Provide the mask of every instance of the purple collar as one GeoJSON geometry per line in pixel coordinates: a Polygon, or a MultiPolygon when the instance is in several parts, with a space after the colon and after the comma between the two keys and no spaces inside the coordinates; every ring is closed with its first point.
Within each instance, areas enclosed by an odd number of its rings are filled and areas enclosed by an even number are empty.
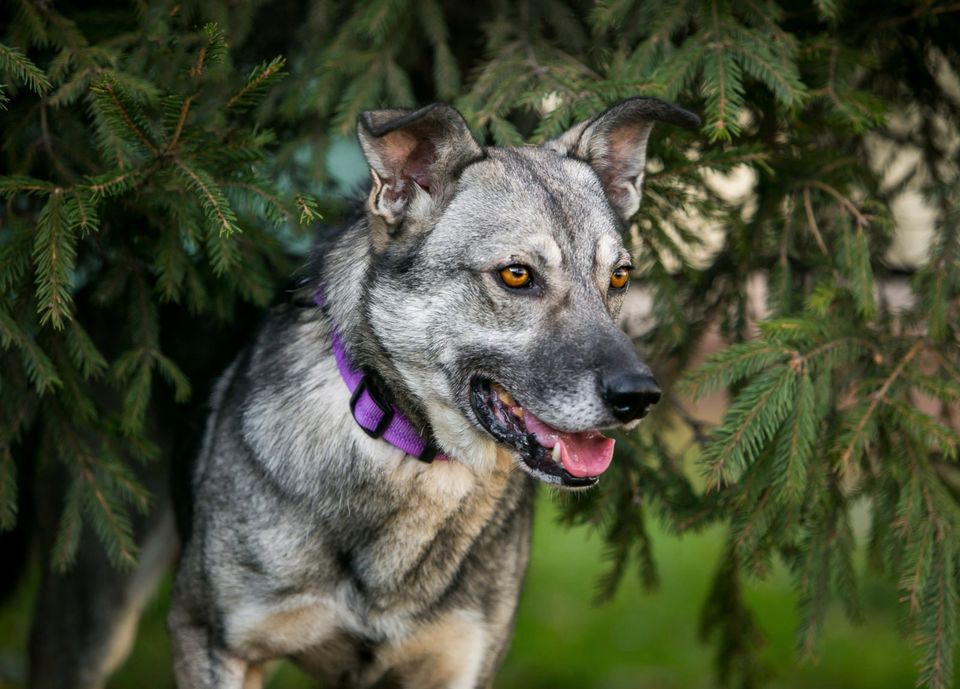
{"type": "MultiPolygon", "coordinates": [[[[351,393],[350,406],[353,417],[359,426],[372,438],[381,438],[395,447],[428,464],[435,459],[448,460],[446,456],[440,453],[432,441],[422,436],[408,419],[387,398],[377,384],[374,378],[354,366],[350,361],[343,343],[335,325],[331,323],[331,344],[336,363],[344,383],[351,393]]],[[[318,289],[314,296],[314,303],[321,308],[325,302],[322,291],[318,289]]]]}

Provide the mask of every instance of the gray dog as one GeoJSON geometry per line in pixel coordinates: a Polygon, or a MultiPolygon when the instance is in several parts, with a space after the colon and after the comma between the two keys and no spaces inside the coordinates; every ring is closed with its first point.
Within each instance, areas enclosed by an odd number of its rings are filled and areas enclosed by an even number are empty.
{"type": "Polygon", "coordinates": [[[215,389],[206,436],[193,475],[193,521],[175,583],[169,623],[180,689],[258,687],[264,662],[289,657],[332,687],[488,687],[507,646],[528,558],[534,479],[568,489],[592,486],[611,461],[614,443],[597,429],[634,425],[661,396],[656,383],[615,321],[627,287],[631,259],[621,239],[626,221],[639,207],[647,141],[654,121],[696,127],[697,116],[656,99],[638,97],[621,103],[540,147],[484,148],[473,139],[460,113],[446,105],[361,114],[357,132],[373,181],[363,219],[323,246],[317,276],[295,302],[272,313],[253,344],[229,368],[215,389]]]}

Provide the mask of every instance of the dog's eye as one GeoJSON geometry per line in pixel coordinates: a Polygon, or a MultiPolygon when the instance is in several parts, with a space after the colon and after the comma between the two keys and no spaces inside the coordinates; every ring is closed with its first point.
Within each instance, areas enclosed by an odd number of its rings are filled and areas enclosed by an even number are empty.
{"type": "Polygon", "coordinates": [[[506,267],[501,270],[499,274],[501,279],[506,286],[516,289],[526,287],[530,285],[532,278],[530,269],[523,265],[515,264],[506,267]]]}
{"type": "Polygon", "coordinates": [[[629,281],[630,273],[629,267],[623,266],[615,269],[611,274],[610,283],[611,288],[619,290],[624,288],[629,281]]]}

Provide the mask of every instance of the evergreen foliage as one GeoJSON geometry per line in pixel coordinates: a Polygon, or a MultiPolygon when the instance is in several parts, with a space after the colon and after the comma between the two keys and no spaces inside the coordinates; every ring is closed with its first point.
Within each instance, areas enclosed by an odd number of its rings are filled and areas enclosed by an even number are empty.
{"type": "Polygon", "coordinates": [[[324,157],[333,136],[348,134],[361,109],[448,100],[459,107],[478,136],[499,145],[543,141],[620,98],[657,94],[703,113],[699,134],[659,128],[652,144],[642,207],[631,232],[638,265],[634,287],[652,294],[655,326],[641,338],[661,379],[686,369],[681,390],[695,397],[726,390],[731,403],[716,428],[688,416],[672,388],[641,430],[620,439],[614,479],[567,507],[567,519],[597,525],[610,545],[611,567],[599,594],[608,597],[633,566],[647,588],[657,586],[655,559],[645,525],[653,514],[677,534],[720,522],[729,536],[702,619],[704,636],[718,639],[718,669],[725,684],[750,687],[764,680],[756,655],[759,634],[741,594],[743,577],[764,577],[777,559],[790,568],[800,601],[799,651],[814,656],[828,600],[837,595],[854,621],[860,616],[852,505],[863,504],[870,515],[866,548],[870,566],[899,583],[912,635],[921,647],[920,684],[938,689],[952,685],[960,569],[960,433],[947,417],[960,403],[960,181],[956,161],[960,107],[957,5],[946,2],[862,3],[840,0],[601,0],[532,0],[469,5],[438,0],[284,1],[142,0],[133,14],[105,3],[13,1],[0,9],[0,196],[0,528],[12,528],[18,513],[14,454],[28,447],[41,475],[59,465],[69,476],[52,564],[68,567],[86,522],[119,566],[136,561],[130,516],[151,502],[134,468],[160,454],[153,415],[160,392],[185,401],[193,392],[184,365],[164,343],[198,333],[164,330],[160,310],[174,308],[229,323],[241,302],[265,306],[298,260],[298,236],[322,214],[336,217],[324,157]],[[891,205],[908,188],[920,188],[935,212],[935,240],[918,266],[894,262],[891,205]],[[751,174],[750,193],[732,200],[718,192],[717,176],[745,170],[751,174]],[[691,367],[697,342],[716,329],[731,343],[701,366],[691,367]],[[887,144],[913,153],[894,175],[885,175],[887,144]],[[890,282],[910,283],[906,304],[883,297],[890,282]],[[746,287],[765,276],[762,313],[757,314],[746,287]],[[684,468],[689,448],[697,448],[699,472],[684,468]],[[701,231],[716,227],[720,245],[708,247],[701,231]],[[691,446],[677,447],[678,427],[691,437],[691,446]]]}

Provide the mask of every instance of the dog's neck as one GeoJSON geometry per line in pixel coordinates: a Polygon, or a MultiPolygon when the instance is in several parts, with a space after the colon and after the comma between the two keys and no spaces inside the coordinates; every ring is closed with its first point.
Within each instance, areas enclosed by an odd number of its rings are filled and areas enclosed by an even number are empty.
{"type": "Polygon", "coordinates": [[[374,372],[380,384],[398,409],[423,436],[429,436],[430,428],[425,412],[416,395],[410,390],[395,367],[390,364],[390,357],[364,315],[368,313],[366,301],[367,293],[365,288],[374,260],[368,234],[367,219],[362,219],[343,232],[327,250],[319,268],[319,280],[314,289],[322,285],[326,303],[325,307],[340,334],[347,356],[356,366],[374,372]]]}
{"type": "MultiPolygon", "coordinates": [[[[355,421],[373,438],[380,438],[408,454],[428,463],[436,458],[447,459],[437,449],[432,439],[419,431],[402,413],[398,413],[388,394],[385,399],[378,376],[355,365],[350,359],[338,330],[336,323],[331,323],[330,332],[331,349],[341,377],[351,393],[350,408],[355,421]]],[[[324,307],[326,300],[321,286],[314,295],[313,302],[320,307],[324,307]]]]}

